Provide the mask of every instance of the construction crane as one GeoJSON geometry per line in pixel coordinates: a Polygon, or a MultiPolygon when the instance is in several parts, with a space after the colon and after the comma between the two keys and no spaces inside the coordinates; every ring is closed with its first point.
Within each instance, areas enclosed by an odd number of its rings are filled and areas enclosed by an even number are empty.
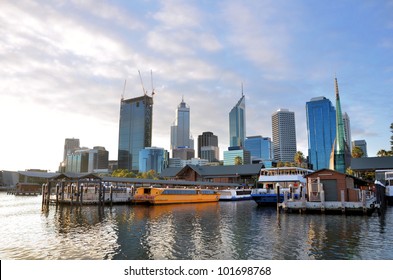
{"type": "Polygon", "coordinates": [[[151,92],[152,98],[155,93],[154,89],[155,91],[153,84],[153,78],[152,69],[151,72],[151,82],[152,94],[151,92]]]}
{"type": "Polygon", "coordinates": [[[141,83],[143,91],[143,94],[146,95],[147,95],[147,92],[145,90],[142,79],[140,71],[138,70],[141,83]]]}

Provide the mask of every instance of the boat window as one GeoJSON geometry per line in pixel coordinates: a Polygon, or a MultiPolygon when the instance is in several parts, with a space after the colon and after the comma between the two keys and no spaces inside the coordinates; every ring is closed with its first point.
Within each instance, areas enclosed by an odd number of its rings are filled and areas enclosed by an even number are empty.
{"type": "Polygon", "coordinates": [[[151,193],[151,189],[149,188],[145,188],[144,190],[144,194],[150,194],[151,193]]]}

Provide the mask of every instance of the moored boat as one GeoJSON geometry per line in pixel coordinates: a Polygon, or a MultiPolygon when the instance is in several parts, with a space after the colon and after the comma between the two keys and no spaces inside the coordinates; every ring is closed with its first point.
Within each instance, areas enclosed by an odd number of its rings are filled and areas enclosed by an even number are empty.
{"type": "Polygon", "coordinates": [[[252,199],[260,206],[275,206],[279,201],[279,203],[283,202],[285,193],[290,197],[299,198],[300,193],[306,185],[306,180],[304,176],[315,171],[312,170],[296,167],[279,167],[275,168],[262,168],[258,180],[258,184],[262,186],[262,187],[254,189],[251,195],[252,199]]]}
{"type": "Polygon", "coordinates": [[[222,189],[224,190],[220,190],[216,191],[220,194],[220,201],[233,201],[244,200],[248,200],[252,199],[251,196],[252,190],[250,189],[222,189]]]}
{"type": "Polygon", "coordinates": [[[393,205],[393,171],[391,172],[385,172],[385,196],[386,200],[389,205],[393,205]]]}
{"type": "Polygon", "coordinates": [[[139,187],[136,191],[133,197],[133,203],[140,204],[148,204],[155,205],[164,204],[187,203],[217,202],[221,196],[216,190],[202,189],[174,188],[167,188],[145,187],[139,187]]]}

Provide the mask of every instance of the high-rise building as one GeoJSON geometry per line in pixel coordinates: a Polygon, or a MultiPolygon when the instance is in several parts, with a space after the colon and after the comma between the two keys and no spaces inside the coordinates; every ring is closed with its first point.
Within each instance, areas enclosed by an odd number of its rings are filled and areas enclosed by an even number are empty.
{"type": "Polygon", "coordinates": [[[219,161],[219,152],[218,141],[218,137],[211,132],[203,132],[202,135],[198,135],[198,157],[202,159],[206,159],[210,162],[215,162],[219,161]]]}
{"type": "Polygon", "coordinates": [[[72,153],[76,150],[80,148],[80,141],[79,139],[71,138],[67,138],[65,139],[64,152],[63,160],[64,162],[67,158],[67,155],[72,153]]]}
{"type": "Polygon", "coordinates": [[[342,113],[337,78],[335,78],[336,107],[336,137],[334,145],[331,155],[330,160],[330,169],[332,169],[345,174],[347,168],[350,166],[350,154],[348,146],[346,142],[345,133],[344,123],[342,113]]]}
{"type": "Polygon", "coordinates": [[[273,147],[272,142],[270,137],[254,136],[248,136],[245,140],[245,149],[250,152],[252,162],[257,161],[272,161],[273,159],[273,147]]]}
{"type": "Polygon", "coordinates": [[[147,172],[151,170],[153,170],[158,174],[160,174],[164,168],[165,169],[168,165],[168,152],[163,149],[164,148],[152,147],[148,147],[140,151],[139,156],[139,172],[147,172]]]}
{"type": "Polygon", "coordinates": [[[125,100],[123,98],[121,101],[120,113],[119,132],[118,161],[118,169],[126,169],[132,171],[139,171],[139,152],[146,147],[151,147],[152,137],[152,122],[153,98],[145,94],[145,95],[138,97],[125,100]]]}
{"type": "Polygon", "coordinates": [[[109,153],[104,147],[98,146],[96,146],[89,150],[88,171],[89,173],[94,172],[98,170],[108,170],[109,164],[109,153]]]}
{"type": "Polygon", "coordinates": [[[363,152],[363,156],[361,157],[368,157],[367,150],[367,142],[364,140],[354,140],[352,143],[352,147],[359,147],[363,152]]]}
{"type": "Polygon", "coordinates": [[[103,147],[97,146],[92,149],[86,148],[82,148],[78,149],[67,155],[66,165],[64,172],[84,173],[88,172],[91,173],[99,171],[107,171],[109,166],[109,152],[103,147]]]}
{"type": "Polygon", "coordinates": [[[287,162],[293,162],[295,154],[297,149],[296,142],[295,114],[287,109],[280,109],[272,115],[272,124],[273,144],[274,158],[276,161],[287,162]]]}
{"type": "Polygon", "coordinates": [[[239,165],[250,164],[251,162],[250,152],[243,149],[236,149],[232,150],[224,151],[224,158],[223,165],[239,165]],[[240,162],[236,162],[239,158],[240,162]]]}
{"type": "Polygon", "coordinates": [[[243,93],[242,92],[242,96],[237,103],[232,109],[229,114],[229,125],[230,147],[243,147],[246,134],[246,122],[245,101],[245,97],[243,93]]]}
{"type": "Polygon", "coordinates": [[[192,137],[190,137],[190,109],[184,101],[183,98],[176,111],[176,118],[174,123],[171,127],[171,149],[180,148],[178,147],[185,148],[189,148],[194,149],[194,145],[192,137]]]}
{"type": "Polygon", "coordinates": [[[309,162],[314,170],[318,170],[326,168],[329,168],[329,164],[330,156],[336,134],[336,111],[330,100],[324,97],[315,97],[306,103],[307,134],[308,136],[308,152],[309,162]]]}

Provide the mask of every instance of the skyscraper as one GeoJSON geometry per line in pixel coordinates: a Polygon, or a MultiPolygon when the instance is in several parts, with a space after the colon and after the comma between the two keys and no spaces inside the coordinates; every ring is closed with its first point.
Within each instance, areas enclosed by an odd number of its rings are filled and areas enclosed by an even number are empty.
{"type": "Polygon", "coordinates": [[[147,147],[151,147],[152,137],[152,122],[153,98],[145,94],[145,95],[138,97],[125,100],[123,98],[121,101],[120,113],[119,132],[118,161],[118,169],[127,169],[131,171],[139,171],[139,151],[147,147]]]}
{"type": "Polygon", "coordinates": [[[193,140],[190,136],[190,109],[184,101],[183,98],[181,102],[178,106],[176,113],[176,118],[174,123],[171,127],[171,149],[182,148],[189,148],[194,149],[194,145],[193,140]]]}
{"type": "Polygon", "coordinates": [[[243,147],[246,133],[246,122],[245,101],[245,97],[243,93],[242,92],[242,96],[235,106],[232,109],[229,114],[229,125],[230,143],[230,147],[243,147]]]}
{"type": "Polygon", "coordinates": [[[156,173],[161,174],[162,170],[166,168],[168,164],[168,152],[163,149],[164,148],[152,147],[148,147],[140,151],[139,156],[139,171],[142,172],[147,172],[153,169],[156,173]]]}
{"type": "Polygon", "coordinates": [[[245,149],[250,152],[251,157],[251,161],[269,161],[273,160],[273,147],[272,142],[270,137],[254,136],[248,136],[245,140],[245,149]]]}
{"type": "Polygon", "coordinates": [[[71,138],[67,138],[65,139],[64,152],[63,161],[66,161],[68,155],[72,153],[76,150],[80,148],[80,141],[79,139],[71,138]]]}
{"type": "Polygon", "coordinates": [[[315,171],[325,168],[329,168],[329,164],[330,156],[335,137],[336,137],[336,111],[330,100],[324,97],[315,97],[306,103],[307,135],[308,133],[308,151],[309,161],[315,171]]]}
{"type": "Polygon", "coordinates": [[[362,158],[363,157],[368,157],[367,148],[367,142],[364,140],[355,140],[352,142],[352,146],[355,147],[355,146],[360,148],[363,152],[362,158]]]}
{"type": "Polygon", "coordinates": [[[335,83],[336,105],[336,137],[334,145],[332,148],[332,151],[330,159],[330,169],[332,169],[342,173],[345,173],[350,163],[350,155],[348,146],[346,142],[345,135],[345,131],[343,118],[342,114],[341,107],[339,92],[337,78],[335,78],[335,83]]]}
{"type": "Polygon", "coordinates": [[[211,132],[203,132],[202,135],[198,135],[198,157],[202,159],[206,159],[210,162],[220,161],[219,160],[219,152],[218,141],[218,137],[211,132]]]}
{"type": "Polygon", "coordinates": [[[278,161],[287,162],[293,162],[297,150],[296,143],[295,115],[294,112],[291,112],[287,109],[280,109],[272,115],[272,127],[273,141],[274,159],[278,161]]]}

